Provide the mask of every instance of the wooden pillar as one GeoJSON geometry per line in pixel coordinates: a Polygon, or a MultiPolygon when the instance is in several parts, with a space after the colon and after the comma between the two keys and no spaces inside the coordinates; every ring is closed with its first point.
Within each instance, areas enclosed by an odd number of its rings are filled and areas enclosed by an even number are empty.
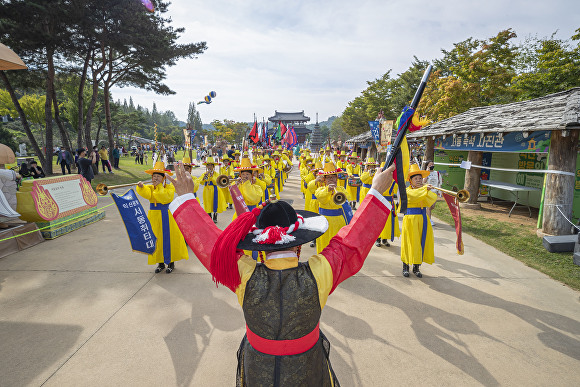
{"type": "MultiPolygon", "coordinates": [[[[472,169],[466,170],[465,177],[465,184],[464,189],[468,191],[470,196],[469,200],[462,205],[469,208],[479,208],[478,198],[480,185],[480,179],[481,169],[472,167],[470,168],[472,169]]],[[[469,151],[468,156],[468,160],[474,165],[481,165],[483,160],[483,152],[479,151],[469,151]]]]}
{"type": "Polygon", "coordinates": [[[432,136],[426,138],[425,143],[426,144],[425,151],[424,160],[424,165],[422,169],[426,167],[427,164],[425,162],[430,161],[434,161],[434,140],[432,136]]]}
{"type": "MultiPolygon", "coordinates": [[[[564,217],[570,219],[572,215],[574,194],[575,176],[564,175],[552,173],[548,173],[546,177],[546,185],[544,201],[542,231],[544,234],[555,235],[566,235],[570,234],[570,225],[564,217]],[[562,213],[561,214],[556,205],[558,205],[562,213]]],[[[548,169],[576,173],[576,163],[579,134],[579,130],[566,130],[566,137],[563,136],[563,131],[557,130],[551,132],[551,139],[548,169]]]]}

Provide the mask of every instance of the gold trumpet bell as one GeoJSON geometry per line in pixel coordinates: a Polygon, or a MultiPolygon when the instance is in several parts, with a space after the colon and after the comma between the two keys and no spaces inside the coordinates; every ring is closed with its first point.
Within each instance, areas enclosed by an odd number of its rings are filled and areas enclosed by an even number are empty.
{"type": "Polygon", "coordinates": [[[457,191],[457,197],[458,201],[463,203],[468,201],[470,197],[470,195],[468,191],[464,189],[457,191]]]}
{"type": "Polygon", "coordinates": [[[216,180],[216,185],[220,188],[225,188],[229,186],[230,184],[230,177],[226,175],[222,174],[223,175],[219,175],[216,180]]]}
{"type": "Polygon", "coordinates": [[[346,202],[346,194],[342,192],[335,192],[332,197],[332,200],[335,205],[340,206],[346,202]]]}
{"type": "Polygon", "coordinates": [[[101,183],[97,185],[95,189],[98,194],[102,196],[107,195],[109,190],[108,186],[106,184],[102,183],[101,183]]]}

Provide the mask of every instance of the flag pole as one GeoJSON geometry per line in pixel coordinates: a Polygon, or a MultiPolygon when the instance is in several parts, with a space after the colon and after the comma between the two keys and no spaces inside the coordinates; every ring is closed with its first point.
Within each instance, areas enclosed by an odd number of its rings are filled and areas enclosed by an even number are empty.
{"type": "MultiPolygon", "coordinates": [[[[400,145],[406,135],[410,120],[407,120],[403,125],[396,138],[391,149],[391,153],[388,153],[386,161],[383,170],[387,169],[390,165],[394,162],[395,158],[400,150],[400,145]]],[[[424,73],[420,83],[412,101],[410,107],[414,110],[416,109],[419,103],[423,93],[432,70],[432,65],[428,65],[428,66],[424,73]]]]}

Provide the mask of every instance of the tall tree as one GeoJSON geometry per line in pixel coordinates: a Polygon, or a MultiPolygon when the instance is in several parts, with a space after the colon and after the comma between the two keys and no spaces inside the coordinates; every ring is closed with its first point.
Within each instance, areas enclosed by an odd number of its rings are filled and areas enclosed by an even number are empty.
{"type": "Polygon", "coordinates": [[[513,88],[517,91],[519,100],[524,100],[539,97],[547,94],[561,91],[580,86],[580,27],[569,41],[556,39],[554,33],[550,38],[536,39],[528,39],[525,46],[519,48],[522,53],[519,65],[523,71],[513,78],[513,88]]]}
{"type": "Polygon", "coordinates": [[[441,120],[463,112],[472,107],[511,102],[515,100],[516,93],[512,86],[512,79],[516,73],[518,52],[517,47],[511,42],[517,35],[510,29],[501,31],[495,36],[486,40],[478,40],[471,38],[455,44],[451,51],[442,50],[444,57],[434,61],[436,72],[431,76],[418,109],[423,114],[435,121],[441,120]]]}

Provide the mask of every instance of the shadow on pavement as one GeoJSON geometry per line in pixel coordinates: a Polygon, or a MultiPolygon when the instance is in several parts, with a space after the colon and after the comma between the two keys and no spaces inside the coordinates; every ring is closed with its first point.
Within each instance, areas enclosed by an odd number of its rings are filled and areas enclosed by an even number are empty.
{"type": "Polygon", "coordinates": [[[70,353],[83,330],[81,326],[56,324],[0,321],[0,340],[1,346],[0,355],[2,359],[0,363],[0,385],[7,386],[20,386],[36,384],[40,385],[45,380],[34,381],[40,374],[49,368],[54,368],[55,361],[70,353]]]}
{"type": "Polygon", "coordinates": [[[347,290],[369,300],[398,308],[407,315],[411,322],[411,327],[421,345],[445,361],[453,365],[480,383],[487,386],[498,386],[499,382],[492,375],[470,352],[469,347],[462,341],[458,335],[475,335],[484,337],[497,342],[502,342],[485,333],[472,321],[462,316],[454,314],[425,303],[416,300],[390,287],[371,277],[361,275],[369,281],[369,285],[361,286],[359,281],[346,281],[341,284],[342,290],[347,290]],[[449,335],[445,330],[459,334],[457,335],[449,335]],[[372,293],[369,289],[375,289],[372,293]]]}
{"type": "Polygon", "coordinates": [[[499,286],[497,279],[502,277],[499,273],[486,269],[462,263],[459,255],[457,260],[449,260],[436,256],[434,264],[435,265],[446,271],[471,278],[475,277],[499,286]]]}
{"type": "MultiPolygon", "coordinates": [[[[169,280],[167,281],[159,281],[159,285],[176,296],[191,304],[191,317],[177,323],[164,339],[171,356],[176,375],[177,386],[190,386],[202,358],[210,343],[214,330],[230,332],[238,330],[244,326],[241,308],[236,308],[217,297],[205,286],[196,286],[194,292],[183,290],[191,290],[189,286],[183,286],[183,282],[169,280]]],[[[235,295],[227,291],[227,296],[235,300],[235,295]]],[[[235,370],[224,370],[224,372],[230,372],[235,376],[235,370]]],[[[234,352],[226,356],[235,356],[234,352]]],[[[240,342],[243,336],[239,336],[240,342]]]]}
{"type": "Polygon", "coordinates": [[[435,291],[446,294],[469,303],[488,306],[494,308],[501,309],[518,317],[524,321],[540,330],[538,334],[538,339],[548,347],[563,354],[575,359],[580,360],[580,341],[558,331],[562,331],[574,336],[580,336],[580,322],[565,316],[550,312],[541,310],[514,302],[508,301],[493,295],[481,291],[475,288],[467,286],[451,279],[439,279],[429,283],[429,287],[435,291]]]}

